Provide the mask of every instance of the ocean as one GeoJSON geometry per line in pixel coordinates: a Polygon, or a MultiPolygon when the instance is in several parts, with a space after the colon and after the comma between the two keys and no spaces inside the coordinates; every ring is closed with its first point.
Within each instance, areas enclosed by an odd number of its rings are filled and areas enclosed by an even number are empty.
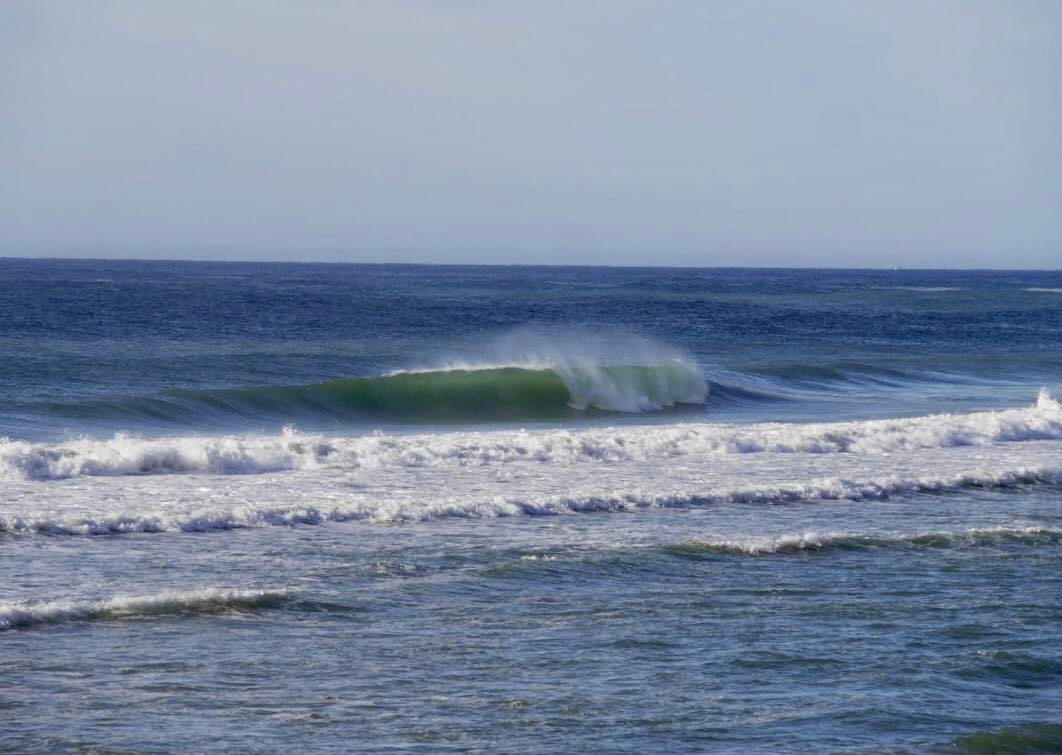
{"type": "Polygon", "coordinates": [[[1062,741],[1062,272],[914,271],[411,266],[0,259],[0,750],[15,752],[1059,752],[1062,741]]]}

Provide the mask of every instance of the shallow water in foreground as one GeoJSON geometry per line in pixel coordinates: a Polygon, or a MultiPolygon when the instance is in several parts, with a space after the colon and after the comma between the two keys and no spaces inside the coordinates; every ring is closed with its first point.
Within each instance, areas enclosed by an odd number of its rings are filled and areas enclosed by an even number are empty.
{"type": "Polygon", "coordinates": [[[19,588],[33,594],[75,594],[75,604],[24,618],[3,634],[4,747],[21,751],[109,747],[116,751],[304,749],[607,750],[783,750],[941,747],[970,732],[1051,724],[1060,708],[1062,530],[1057,487],[907,496],[883,501],[711,506],[614,514],[483,520],[456,519],[369,528],[359,523],[188,534],[18,539],[5,543],[6,559],[24,565],[19,588]],[[77,601],[116,594],[160,596],[157,604],[94,607],[77,601]],[[76,575],[76,588],[56,589],[57,574],[76,575]],[[203,585],[250,591],[235,595],[202,593],[203,585]]]}
{"type": "Polygon", "coordinates": [[[321,751],[882,752],[1050,752],[1062,749],[1062,453],[1062,303],[1060,274],[737,271],[626,271],[173,265],[1,261],[2,283],[0,354],[0,629],[0,750],[19,752],[321,751]],[[397,370],[428,377],[434,399],[462,412],[413,418],[320,400],[315,386],[335,380],[386,379],[397,370]],[[508,383],[481,371],[472,381],[446,367],[531,370],[508,383]],[[587,409],[554,405],[560,384],[587,409]],[[497,400],[488,413],[477,411],[484,394],[497,400]]]}

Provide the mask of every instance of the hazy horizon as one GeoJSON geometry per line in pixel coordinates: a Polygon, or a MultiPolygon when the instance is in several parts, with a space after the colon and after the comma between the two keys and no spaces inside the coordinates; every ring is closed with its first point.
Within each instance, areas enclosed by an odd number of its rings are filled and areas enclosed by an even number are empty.
{"type": "Polygon", "coordinates": [[[664,5],[568,3],[369,1],[354,6],[323,0],[296,4],[269,0],[140,4],[126,0],[72,3],[14,1],[0,6],[0,92],[6,107],[0,126],[0,257],[448,264],[919,269],[1058,269],[1062,257],[1062,67],[1062,4],[1045,0],[1012,3],[988,0],[781,3],[672,2],[664,5]]]}

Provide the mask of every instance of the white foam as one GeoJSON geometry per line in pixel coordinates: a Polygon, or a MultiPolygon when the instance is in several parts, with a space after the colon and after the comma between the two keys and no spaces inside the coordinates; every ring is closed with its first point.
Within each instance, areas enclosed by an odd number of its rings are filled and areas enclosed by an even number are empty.
{"type": "Polygon", "coordinates": [[[933,293],[952,292],[964,290],[960,287],[944,286],[885,286],[883,287],[872,287],[878,290],[890,290],[933,293]]]}
{"type": "Polygon", "coordinates": [[[109,440],[79,439],[57,444],[39,444],[0,438],[0,479],[48,480],[75,477],[168,474],[177,473],[248,474],[312,468],[335,450],[319,437],[302,435],[288,428],[279,436],[186,437],[146,439],[119,433],[109,440]]]}
{"type": "Polygon", "coordinates": [[[41,602],[0,602],[0,630],[23,628],[77,620],[133,618],[165,614],[214,612],[230,609],[259,607],[282,599],[289,593],[285,590],[237,590],[214,588],[205,588],[199,590],[162,593],[144,596],[122,596],[101,600],[64,600],[41,602]]]}
{"type": "Polygon", "coordinates": [[[145,439],[122,434],[106,440],[84,439],[48,444],[0,439],[0,479],[37,481],[84,477],[192,473],[225,475],[325,469],[358,470],[389,468],[477,467],[525,463],[554,464],[659,460],[734,454],[886,454],[902,451],[1062,439],[1062,406],[1044,390],[1030,408],[962,414],[946,414],[897,419],[817,424],[768,423],[730,425],[704,423],[568,430],[458,432],[423,435],[383,435],[331,438],[289,430],[277,436],[188,437],[145,439]]]}

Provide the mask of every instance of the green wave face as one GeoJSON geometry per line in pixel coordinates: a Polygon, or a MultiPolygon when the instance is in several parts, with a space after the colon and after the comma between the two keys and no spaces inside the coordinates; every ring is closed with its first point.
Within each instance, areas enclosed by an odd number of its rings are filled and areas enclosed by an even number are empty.
{"type": "Polygon", "coordinates": [[[137,400],[124,406],[128,410],[175,418],[185,412],[244,416],[297,418],[308,415],[345,419],[368,418],[405,422],[429,421],[442,422],[554,419],[589,411],[618,412],[650,412],[682,404],[703,403],[708,389],[700,372],[681,362],[658,365],[625,365],[544,369],[510,367],[397,373],[378,377],[345,379],[304,386],[267,386],[201,391],[170,391],[160,400],[137,400]]]}
{"type": "Polygon", "coordinates": [[[441,372],[403,373],[377,378],[340,380],[295,390],[305,398],[331,412],[411,420],[453,421],[487,419],[553,418],[569,414],[570,392],[558,376],[549,370],[528,370],[516,368],[474,370],[458,370],[441,372]]]}

